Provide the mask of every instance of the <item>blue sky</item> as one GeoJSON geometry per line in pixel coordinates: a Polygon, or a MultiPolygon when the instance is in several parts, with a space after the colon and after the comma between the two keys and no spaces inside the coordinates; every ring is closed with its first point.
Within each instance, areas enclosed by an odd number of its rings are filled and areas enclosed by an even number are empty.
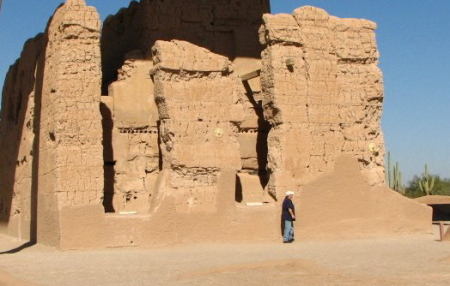
{"type": "MultiPolygon", "coordinates": [[[[296,8],[306,5],[316,6],[325,9],[329,14],[344,18],[364,18],[374,21],[379,25],[376,31],[378,47],[381,55],[380,66],[384,74],[385,96],[382,123],[386,146],[394,161],[399,161],[405,183],[415,174],[421,174],[426,162],[431,173],[450,178],[450,134],[450,112],[450,0],[271,0],[272,13],[290,13],[296,8]]],[[[8,68],[19,56],[25,41],[40,32],[44,31],[48,19],[62,0],[3,0],[0,16],[0,87],[2,87],[4,78],[8,68]]],[[[96,7],[103,19],[110,14],[114,14],[122,7],[128,6],[129,0],[85,0],[88,4],[96,7]]]]}

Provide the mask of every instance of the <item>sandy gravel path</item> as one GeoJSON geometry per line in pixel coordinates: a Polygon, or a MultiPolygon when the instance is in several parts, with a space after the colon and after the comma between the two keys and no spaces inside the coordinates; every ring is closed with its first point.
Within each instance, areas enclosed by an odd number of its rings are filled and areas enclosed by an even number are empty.
{"type": "Polygon", "coordinates": [[[138,249],[134,248],[87,251],[69,251],[63,252],[39,245],[32,246],[16,251],[12,250],[22,244],[6,236],[0,236],[0,285],[64,285],[68,286],[75,285],[219,285],[410,285],[450,285],[450,242],[439,242],[435,235],[419,235],[348,241],[296,242],[292,244],[272,243],[244,244],[210,244],[180,245],[149,249],[138,249]]]}

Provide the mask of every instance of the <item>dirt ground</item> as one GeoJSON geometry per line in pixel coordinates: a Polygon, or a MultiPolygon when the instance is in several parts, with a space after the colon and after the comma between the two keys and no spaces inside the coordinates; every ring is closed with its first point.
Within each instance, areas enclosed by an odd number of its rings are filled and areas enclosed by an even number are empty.
{"type": "Polygon", "coordinates": [[[149,249],[126,248],[89,251],[60,251],[40,245],[21,247],[24,243],[10,237],[0,236],[0,285],[28,286],[33,285],[177,285],[418,285],[450,285],[450,242],[438,242],[438,232],[436,226],[432,235],[411,235],[370,239],[335,241],[295,242],[291,244],[276,243],[240,244],[213,244],[175,245],[149,249]]]}

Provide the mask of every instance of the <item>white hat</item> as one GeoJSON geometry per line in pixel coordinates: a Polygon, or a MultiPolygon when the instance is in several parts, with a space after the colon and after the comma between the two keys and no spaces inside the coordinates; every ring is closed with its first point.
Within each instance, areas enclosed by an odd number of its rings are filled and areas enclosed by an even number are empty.
{"type": "Polygon", "coordinates": [[[286,196],[290,195],[294,195],[294,192],[292,191],[287,191],[286,194],[286,196]]]}

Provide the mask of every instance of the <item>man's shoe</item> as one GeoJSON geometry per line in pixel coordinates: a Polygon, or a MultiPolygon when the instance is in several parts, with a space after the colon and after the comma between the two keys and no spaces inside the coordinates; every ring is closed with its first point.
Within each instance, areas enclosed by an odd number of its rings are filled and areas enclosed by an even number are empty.
{"type": "Polygon", "coordinates": [[[292,243],[292,240],[288,240],[290,241],[283,241],[283,243],[292,243]]]}

